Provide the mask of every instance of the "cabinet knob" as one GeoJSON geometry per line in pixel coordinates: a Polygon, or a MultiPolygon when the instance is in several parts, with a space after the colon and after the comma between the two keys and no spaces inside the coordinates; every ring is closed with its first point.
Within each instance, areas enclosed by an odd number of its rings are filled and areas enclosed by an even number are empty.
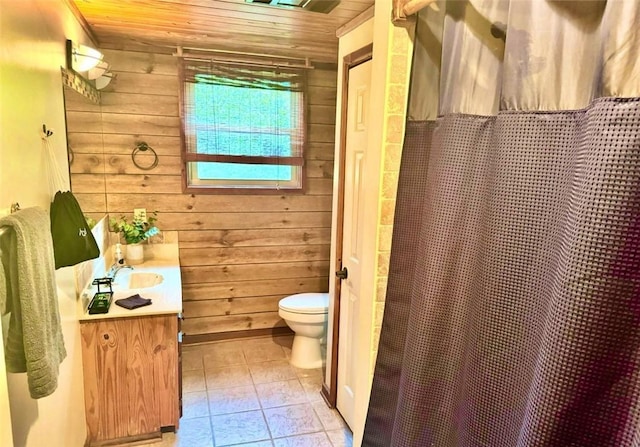
{"type": "Polygon", "coordinates": [[[105,340],[109,340],[109,334],[105,333],[103,336],[103,337],[105,340]]]}

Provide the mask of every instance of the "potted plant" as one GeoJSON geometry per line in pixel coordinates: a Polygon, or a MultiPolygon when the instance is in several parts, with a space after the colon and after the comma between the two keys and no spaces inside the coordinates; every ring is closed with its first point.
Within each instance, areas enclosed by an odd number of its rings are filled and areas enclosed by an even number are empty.
{"type": "Polygon", "coordinates": [[[113,231],[120,233],[121,237],[126,242],[126,257],[129,264],[139,264],[144,261],[143,248],[141,243],[160,233],[160,231],[155,225],[157,218],[157,212],[153,212],[151,216],[146,219],[136,216],[129,222],[123,214],[120,219],[110,218],[110,225],[113,231]]]}

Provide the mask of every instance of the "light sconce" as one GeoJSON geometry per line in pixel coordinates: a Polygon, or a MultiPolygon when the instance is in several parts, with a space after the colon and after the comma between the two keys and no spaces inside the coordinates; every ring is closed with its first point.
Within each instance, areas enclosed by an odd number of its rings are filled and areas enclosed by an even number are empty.
{"type": "Polygon", "coordinates": [[[85,72],[97,66],[103,60],[103,55],[100,51],[85,45],[74,45],[71,40],[67,40],[66,45],[67,68],[80,73],[85,72]]]}
{"type": "Polygon", "coordinates": [[[109,64],[106,61],[102,60],[98,62],[98,64],[94,67],[90,68],[87,72],[87,78],[90,80],[94,80],[99,78],[105,74],[109,68],[109,64]]]}
{"type": "Polygon", "coordinates": [[[106,87],[112,80],[116,75],[110,72],[106,72],[101,76],[95,79],[95,85],[98,90],[100,90],[106,87]]]}
{"type": "Polygon", "coordinates": [[[95,88],[99,90],[105,88],[116,75],[108,71],[110,67],[108,63],[103,60],[103,54],[99,51],[89,46],[76,44],[75,46],[71,40],[66,40],[66,48],[67,68],[76,73],[83,73],[81,76],[88,80],[94,81],[95,88]]]}

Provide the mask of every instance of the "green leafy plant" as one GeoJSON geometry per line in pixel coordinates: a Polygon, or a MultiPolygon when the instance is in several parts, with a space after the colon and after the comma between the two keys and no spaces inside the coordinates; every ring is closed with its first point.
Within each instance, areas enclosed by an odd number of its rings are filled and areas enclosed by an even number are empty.
{"type": "Polygon", "coordinates": [[[87,223],[90,229],[93,229],[97,223],[96,220],[90,217],[85,214],[84,216],[87,223]]]}
{"type": "Polygon", "coordinates": [[[148,216],[147,221],[134,217],[130,223],[124,215],[119,219],[111,218],[110,223],[112,230],[121,234],[127,244],[134,244],[142,242],[160,233],[160,230],[154,225],[157,220],[157,212],[153,212],[151,216],[148,216]]]}

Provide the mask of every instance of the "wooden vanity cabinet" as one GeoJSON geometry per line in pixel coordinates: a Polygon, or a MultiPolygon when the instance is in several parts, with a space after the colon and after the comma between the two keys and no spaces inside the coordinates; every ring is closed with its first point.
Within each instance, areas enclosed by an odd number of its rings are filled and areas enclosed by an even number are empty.
{"type": "Polygon", "coordinates": [[[81,332],[86,416],[89,444],[98,445],[114,440],[122,442],[146,439],[159,436],[161,431],[177,430],[180,416],[180,375],[178,332],[178,314],[93,320],[81,322],[81,332]]]}

